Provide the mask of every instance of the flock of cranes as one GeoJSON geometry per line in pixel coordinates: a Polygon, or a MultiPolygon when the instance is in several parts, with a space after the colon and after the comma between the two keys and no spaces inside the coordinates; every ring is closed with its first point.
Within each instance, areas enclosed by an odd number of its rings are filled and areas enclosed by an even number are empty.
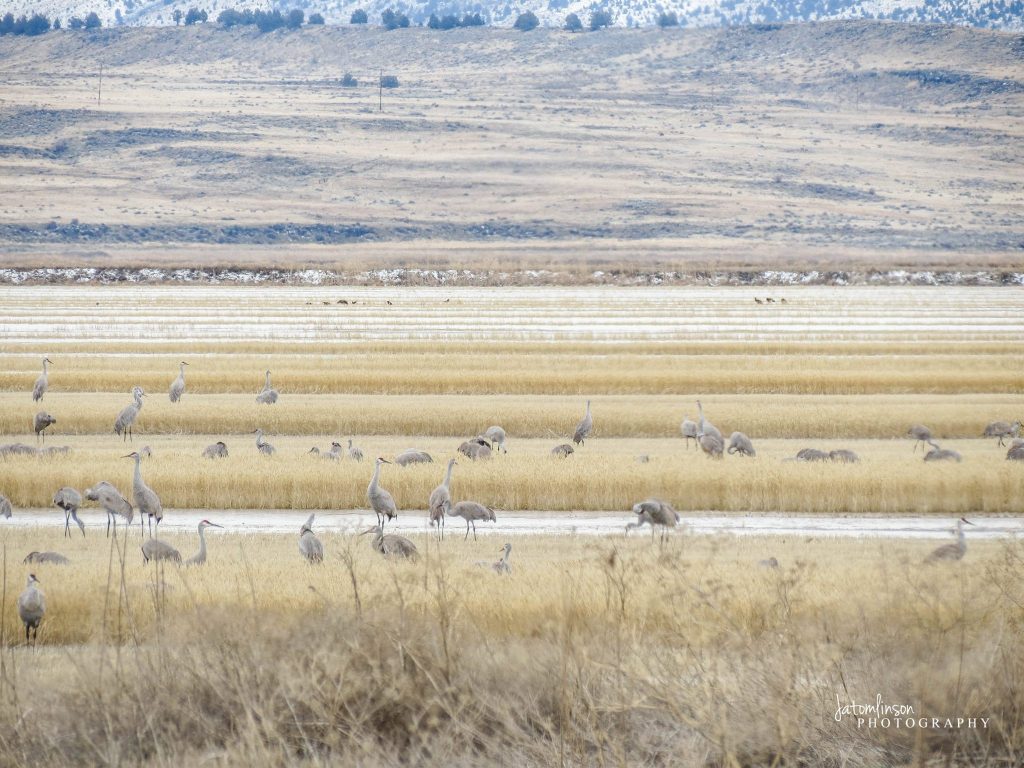
{"type": "MultiPolygon", "coordinates": [[[[164,561],[196,567],[207,563],[206,529],[223,527],[204,518],[198,525],[199,550],[184,562],[179,551],[158,537],[164,510],[158,494],[145,483],[142,474],[142,457],[150,452],[147,447],[123,456],[134,461],[131,502],[112,484],[104,480],[85,490],[85,499],[97,503],[107,513],[107,535],[116,534],[119,519],[129,527],[138,513],[141,528],[148,521],[149,535],[141,546],[143,562],[164,561]]],[[[384,556],[416,560],[419,554],[415,543],[403,536],[385,532],[385,525],[399,516],[393,495],[380,484],[383,464],[405,466],[434,461],[424,450],[408,449],[390,461],[382,456],[376,459],[366,498],[378,521],[359,535],[371,535],[371,547],[384,556]]],[[[474,500],[453,501],[451,490],[453,469],[459,464],[454,457],[448,461],[442,482],[431,491],[428,501],[428,522],[443,540],[445,520],[454,516],[466,521],[465,541],[471,532],[476,540],[476,522],[497,522],[495,509],[474,500]]],[[[688,450],[690,441],[710,458],[721,459],[725,453],[754,458],[757,454],[752,441],[744,432],[732,431],[727,445],[720,430],[705,417],[702,403],[697,400],[698,420],[684,419],[680,427],[688,450]]],[[[636,520],[626,526],[627,533],[648,524],[653,536],[660,530],[662,540],[683,521],[679,513],[668,503],[651,497],[632,506],[636,520]]],[[[26,642],[36,635],[46,611],[45,598],[36,575],[30,574],[25,590],[19,596],[17,606],[26,631],[26,642]]],[[[459,446],[458,453],[474,461],[489,458],[494,453],[507,453],[507,433],[497,424],[459,446]]],[[[1022,423],[999,421],[990,423],[983,432],[985,437],[996,437],[1002,447],[1006,438],[1013,438],[1006,458],[1024,461],[1024,440],[1017,438],[1022,423]]],[[[77,515],[84,498],[75,488],[62,487],[54,494],[53,503],[65,512],[65,536],[71,536],[71,521],[85,534],[85,525],[77,515]]],[[[959,453],[939,447],[928,427],[914,424],[906,433],[915,440],[914,451],[924,443],[932,449],[923,455],[925,461],[962,461],[959,453]]],[[[133,440],[133,430],[146,394],[140,386],[131,388],[132,402],[119,412],[113,430],[125,441],[133,440]]],[[[315,513],[310,515],[299,531],[298,551],[309,564],[324,562],[324,545],[313,530],[315,513]]],[[[571,442],[558,445],[550,453],[567,458],[592,435],[594,428],[592,404],[588,399],[585,412],[573,433],[571,442]]],[[[974,525],[962,517],[957,523],[956,542],[936,548],[925,561],[962,560],[967,548],[963,525],[974,525]]],[[[854,452],[842,448],[828,452],[807,447],[789,461],[854,463],[860,459],[854,452]]],[[[314,446],[308,453],[339,462],[345,452],[354,461],[362,461],[364,453],[349,439],[347,451],[336,441],[325,452],[314,446]]],[[[178,403],[186,390],[185,361],[179,362],[179,372],[168,390],[171,403],[178,403]]],[[[505,544],[498,562],[477,562],[501,574],[511,574],[511,544],[505,544]]],[[[31,552],[25,559],[26,563],[68,564],[68,559],[57,552],[31,552]]],[[[49,358],[43,358],[43,370],[32,388],[33,402],[40,402],[47,392],[49,358]]],[[[271,385],[271,371],[266,370],[264,387],[255,398],[259,404],[276,404],[280,394],[271,385]]],[[[39,442],[45,441],[44,431],[57,420],[45,412],[38,412],[33,425],[39,442]]],[[[228,457],[228,446],[220,440],[204,449],[202,456],[210,459],[228,457]]],[[[261,429],[254,430],[257,452],[268,456],[276,453],[261,429]]],[[[9,500],[0,493],[0,516],[11,517],[12,510],[9,500]]],[[[766,567],[780,567],[775,557],[760,562],[766,567]]]]}

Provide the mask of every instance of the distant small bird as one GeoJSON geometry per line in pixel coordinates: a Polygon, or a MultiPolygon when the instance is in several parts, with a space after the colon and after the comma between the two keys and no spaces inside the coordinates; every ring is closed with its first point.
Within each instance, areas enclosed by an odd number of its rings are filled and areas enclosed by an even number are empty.
{"type": "Polygon", "coordinates": [[[12,506],[10,500],[4,495],[0,493],[0,513],[4,518],[9,519],[12,517],[12,506]]]}
{"type": "Polygon", "coordinates": [[[477,561],[476,565],[480,567],[488,567],[499,574],[506,575],[510,575],[512,571],[511,567],[508,561],[512,547],[511,543],[506,543],[502,549],[502,557],[495,562],[483,561],[477,561]]]}
{"type": "Polygon", "coordinates": [[[69,525],[72,518],[79,527],[84,538],[85,534],[85,528],[84,524],[78,517],[77,513],[82,501],[82,496],[77,490],[69,487],[63,487],[56,492],[53,498],[53,504],[64,510],[66,514],[65,536],[70,536],[69,525]]]}
{"type": "Polygon", "coordinates": [[[360,462],[364,459],[364,452],[358,447],[353,445],[353,440],[348,438],[348,449],[349,457],[355,461],[360,462]]]}
{"type": "Polygon", "coordinates": [[[179,375],[172,383],[169,390],[169,398],[172,403],[178,402],[185,390],[185,382],[184,367],[189,364],[183,361],[179,363],[179,375]]]}
{"type": "Polygon", "coordinates": [[[573,446],[567,443],[556,446],[551,450],[551,454],[554,456],[565,458],[571,455],[575,452],[573,446]]]}
{"type": "Polygon", "coordinates": [[[252,433],[256,435],[256,446],[259,452],[265,455],[273,455],[275,452],[275,447],[265,440],[262,429],[257,429],[252,433]]]}
{"type": "Polygon", "coordinates": [[[491,508],[474,501],[461,501],[452,506],[449,515],[452,517],[461,517],[466,520],[467,526],[464,540],[468,539],[471,526],[475,541],[477,538],[475,527],[475,521],[488,521],[495,522],[496,518],[495,511],[491,508]]]}
{"type": "Polygon", "coordinates": [[[371,542],[371,547],[382,555],[407,558],[413,560],[417,559],[419,554],[416,545],[406,537],[396,534],[384,534],[382,526],[378,525],[363,531],[361,535],[371,533],[375,535],[371,542]]]}
{"type": "Polygon", "coordinates": [[[953,461],[958,463],[962,462],[962,455],[956,451],[949,449],[942,449],[938,444],[933,441],[929,440],[928,444],[933,448],[924,455],[924,462],[945,461],[953,461]]]}
{"type": "Polygon", "coordinates": [[[983,436],[988,437],[998,437],[998,446],[1005,446],[1004,441],[1006,437],[1017,437],[1022,425],[1020,421],[1009,422],[1003,421],[998,421],[988,424],[984,431],[983,436]]]}
{"type": "Polygon", "coordinates": [[[223,528],[221,526],[204,519],[198,525],[198,533],[200,541],[199,551],[185,562],[186,566],[192,566],[205,565],[207,558],[207,548],[205,536],[205,530],[209,527],[223,528]]]}
{"type": "Polygon", "coordinates": [[[39,563],[44,564],[65,565],[70,564],[70,560],[65,556],[57,552],[45,551],[46,552],[32,551],[24,558],[23,563],[28,564],[39,563]]]}
{"type": "Polygon", "coordinates": [[[583,445],[585,440],[589,437],[593,430],[593,422],[591,410],[591,401],[587,400],[586,411],[584,416],[577,426],[572,439],[574,444],[583,445]]]}
{"type": "Polygon", "coordinates": [[[33,633],[32,639],[37,640],[39,627],[46,611],[45,596],[39,585],[38,580],[34,574],[30,574],[28,578],[26,588],[20,595],[17,602],[18,614],[25,625],[26,635],[26,643],[30,643],[30,629],[33,633]]]}
{"type": "Polygon", "coordinates": [[[210,445],[205,448],[202,454],[202,457],[212,459],[228,457],[228,450],[226,444],[222,441],[217,441],[219,442],[210,445]]]}
{"type": "Polygon", "coordinates": [[[407,449],[396,456],[393,463],[400,466],[406,466],[418,463],[432,463],[433,459],[429,453],[415,449],[407,449]]]}
{"type": "Polygon", "coordinates": [[[966,540],[963,527],[965,525],[975,525],[962,516],[957,522],[956,535],[956,542],[938,547],[925,559],[925,563],[929,564],[941,561],[947,561],[952,560],[957,561],[962,559],[966,552],[966,540]]]}
{"type": "Polygon", "coordinates": [[[45,436],[44,431],[53,424],[58,421],[48,413],[44,411],[40,411],[34,416],[33,427],[37,437],[37,442],[45,443],[45,436]]]}
{"type": "Polygon", "coordinates": [[[272,404],[276,403],[279,397],[279,392],[271,387],[271,373],[269,369],[265,373],[265,383],[263,389],[256,397],[256,402],[262,404],[272,404]]]}
{"type": "Polygon", "coordinates": [[[47,365],[53,363],[48,358],[44,358],[42,362],[42,373],[37,379],[34,385],[32,395],[34,403],[40,401],[44,396],[48,388],[48,376],[47,365]]]}
{"type": "Polygon", "coordinates": [[[929,442],[932,438],[932,431],[927,426],[918,424],[910,427],[907,432],[907,435],[915,439],[914,448],[915,453],[917,449],[923,443],[929,442]]]}
{"type": "Polygon", "coordinates": [[[324,558],[324,550],[322,544],[313,531],[312,527],[315,517],[315,513],[312,513],[300,529],[300,537],[298,545],[301,554],[309,563],[321,563],[324,558]]]}

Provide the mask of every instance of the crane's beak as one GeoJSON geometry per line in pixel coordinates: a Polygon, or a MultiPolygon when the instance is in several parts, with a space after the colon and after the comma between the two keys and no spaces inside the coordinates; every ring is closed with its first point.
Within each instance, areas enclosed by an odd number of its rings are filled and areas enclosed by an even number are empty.
{"type": "Polygon", "coordinates": [[[963,522],[970,525],[975,525],[974,523],[964,518],[961,518],[962,522],[963,522]]]}
{"type": "Polygon", "coordinates": [[[133,458],[136,454],[134,453],[133,453],[120,457],[123,458],[133,458]]]}
{"type": "Polygon", "coordinates": [[[385,459],[382,459],[382,462],[385,463],[392,464],[392,462],[385,459]]]}
{"type": "Polygon", "coordinates": [[[358,535],[365,535],[371,533],[376,533],[377,529],[376,525],[375,527],[370,527],[359,533],[358,535]]]}

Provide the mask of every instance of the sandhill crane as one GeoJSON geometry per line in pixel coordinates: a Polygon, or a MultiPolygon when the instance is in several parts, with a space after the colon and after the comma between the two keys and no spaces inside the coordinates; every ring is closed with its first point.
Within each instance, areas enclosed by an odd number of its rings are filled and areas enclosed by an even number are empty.
{"type": "Polygon", "coordinates": [[[700,447],[709,458],[719,459],[723,458],[724,445],[720,435],[716,435],[712,433],[705,433],[699,430],[698,433],[698,443],[700,447]]]}
{"type": "Polygon", "coordinates": [[[262,429],[257,429],[252,433],[256,435],[256,447],[261,454],[268,455],[273,455],[275,452],[275,447],[265,440],[262,429]]]}
{"type": "Polygon", "coordinates": [[[4,495],[0,493],[0,513],[4,518],[9,519],[12,517],[12,506],[10,500],[4,495]]]}
{"type": "Polygon", "coordinates": [[[185,384],[184,367],[189,364],[183,361],[179,363],[179,376],[171,383],[169,391],[170,402],[175,403],[179,401],[185,389],[185,384]]]}
{"type": "Polygon", "coordinates": [[[924,457],[924,461],[928,462],[941,461],[949,461],[962,462],[962,458],[961,454],[953,450],[947,449],[941,449],[939,445],[933,441],[929,440],[928,443],[932,448],[924,457]]]}
{"type": "Polygon", "coordinates": [[[445,518],[452,506],[450,491],[450,486],[453,467],[458,463],[455,459],[450,459],[447,468],[444,480],[441,484],[434,488],[429,497],[428,507],[429,511],[429,519],[431,526],[437,525],[439,537],[443,539],[443,531],[445,518]]]}
{"type": "Polygon", "coordinates": [[[1019,440],[1015,439],[1011,445],[1006,455],[1006,460],[1020,461],[1024,461],[1024,440],[1019,440]]]}
{"type": "Polygon", "coordinates": [[[1016,437],[1018,434],[1022,425],[1020,421],[1009,422],[1003,421],[996,421],[989,424],[984,431],[983,436],[988,437],[998,437],[998,446],[1005,446],[1004,441],[1006,437],[1016,437]]]}
{"type": "Polygon", "coordinates": [[[116,519],[119,515],[125,519],[126,530],[133,520],[134,511],[132,506],[116,487],[106,481],[102,481],[90,488],[86,489],[85,494],[86,499],[97,502],[105,511],[107,515],[107,536],[109,537],[112,522],[116,536],[116,519]]]}
{"type": "Polygon", "coordinates": [[[907,435],[915,439],[914,448],[915,453],[917,449],[922,443],[926,443],[932,439],[932,431],[927,426],[921,425],[913,425],[907,430],[907,435]]]}
{"type": "Polygon", "coordinates": [[[721,432],[709,421],[705,419],[701,402],[698,399],[697,404],[699,416],[698,419],[698,434],[710,435],[716,437],[718,441],[724,443],[721,432]]]}
{"type": "Polygon", "coordinates": [[[139,412],[142,408],[142,397],[146,396],[142,388],[138,386],[133,386],[131,393],[134,400],[134,403],[125,407],[118,415],[114,424],[114,431],[119,435],[123,435],[123,440],[134,438],[132,432],[134,423],[138,416],[139,412]]]}
{"type": "Polygon", "coordinates": [[[681,520],[679,513],[668,503],[652,498],[633,505],[633,513],[637,515],[637,520],[625,526],[627,531],[640,527],[647,524],[652,526],[652,541],[657,527],[661,527],[661,539],[664,543],[668,528],[674,528],[681,520]]]}
{"type": "Polygon", "coordinates": [[[857,463],[860,461],[859,457],[854,451],[847,449],[837,449],[829,451],[829,460],[834,463],[857,463]]]}
{"type": "Polygon", "coordinates": [[[574,444],[583,445],[585,440],[589,437],[593,429],[593,421],[591,411],[591,401],[588,400],[584,417],[577,426],[572,439],[574,444]]]}
{"type": "Polygon", "coordinates": [[[48,413],[43,410],[35,414],[33,421],[33,428],[36,434],[37,442],[45,443],[45,436],[44,431],[53,424],[58,421],[48,413]]]}
{"type": "Polygon", "coordinates": [[[364,459],[364,452],[357,446],[353,446],[353,439],[348,439],[348,451],[349,457],[355,461],[360,462],[364,459]]]}
{"type": "Polygon", "coordinates": [[[824,462],[830,459],[829,454],[822,450],[811,448],[800,449],[796,455],[795,460],[799,462],[824,462]]]}
{"type": "Polygon", "coordinates": [[[202,453],[202,457],[212,459],[228,457],[228,450],[226,445],[223,441],[219,441],[206,447],[202,453]]]}
{"type": "Polygon", "coordinates": [[[763,559],[758,562],[758,566],[762,568],[772,569],[776,569],[780,568],[780,564],[777,558],[773,556],[769,557],[770,558],[763,559]]]}
{"type": "Polygon", "coordinates": [[[489,459],[493,453],[490,445],[484,438],[479,437],[464,442],[458,447],[458,452],[466,456],[473,461],[489,459]]]}
{"type": "Polygon", "coordinates": [[[429,453],[415,449],[407,449],[396,456],[393,463],[403,467],[409,465],[419,463],[432,463],[433,459],[429,453]]]}
{"type": "Polygon", "coordinates": [[[480,567],[488,567],[499,574],[506,575],[510,575],[512,571],[511,567],[508,561],[512,547],[511,543],[506,543],[501,550],[502,556],[500,559],[494,562],[486,561],[477,561],[476,565],[480,567]]]}
{"type": "Polygon", "coordinates": [[[342,455],[343,448],[341,444],[335,441],[331,445],[331,449],[322,456],[327,460],[341,461],[343,454],[342,455]]]}
{"type": "Polygon", "coordinates": [[[475,523],[477,521],[488,521],[495,522],[496,518],[494,510],[475,501],[460,501],[451,507],[450,516],[457,517],[461,517],[466,520],[467,526],[464,540],[468,539],[471,525],[475,541],[477,538],[475,523]]]}
{"type": "Polygon", "coordinates": [[[756,452],[749,437],[743,433],[737,431],[732,433],[729,440],[728,451],[729,454],[738,453],[745,456],[752,457],[756,456],[756,452]]]}
{"type": "Polygon", "coordinates": [[[687,415],[681,423],[680,428],[681,433],[685,440],[686,447],[688,450],[690,439],[694,441],[696,448],[697,440],[698,425],[687,415]]]}
{"type": "Polygon", "coordinates": [[[47,358],[43,358],[42,363],[42,373],[37,379],[34,385],[32,395],[34,403],[40,401],[45,394],[48,388],[48,375],[47,366],[53,362],[47,358]]]}
{"type": "Polygon", "coordinates": [[[198,525],[198,531],[200,542],[199,549],[197,553],[185,561],[186,566],[190,566],[205,565],[207,558],[207,548],[205,536],[205,532],[206,528],[211,527],[223,528],[221,526],[204,519],[198,525]]]}
{"type": "Polygon", "coordinates": [[[385,516],[389,521],[397,517],[397,507],[391,494],[379,484],[381,465],[385,463],[392,463],[381,457],[376,459],[374,472],[367,490],[367,497],[370,504],[377,516],[379,526],[383,525],[385,516]]]}
{"type": "Polygon", "coordinates": [[[180,565],[182,561],[179,551],[165,542],[154,538],[150,538],[142,545],[141,549],[145,565],[151,560],[156,561],[171,561],[180,565]]]}
{"type": "Polygon", "coordinates": [[[141,448],[139,452],[143,458],[152,458],[153,452],[150,446],[146,445],[141,448]]]}
{"type": "Polygon", "coordinates": [[[39,582],[34,574],[29,574],[25,590],[20,594],[17,602],[18,614],[25,625],[26,637],[26,643],[30,642],[30,630],[33,630],[33,639],[38,640],[38,629],[46,611],[44,592],[39,587],[39,582]]]}
{"type": "Polygon", "coordinates": [[[265,373],[265,383],[263,389],[256,397],[256,402],[262,404],[273,404],[277,402],[279,395],[278,391],[271,386],[271,373],[269,369],[265,373]]]}
{"type": "Polygon", "coordinates": [[[495,425],[488,428],[483,435],[492,445],[496,453],[507,453],[506,441],[507,439],[506,431],[501,426],[495,425]]]}
{"type": "Polygon", "coordinates": [[[574,453],[574,449],[572,445],[566,443],[556,446],[551,450],[551,454],[558,457],[565,458],[574,453]]]}
{"type": "Polygon", "coordinates": [[[76,489],[68,487],[63,487],[56,492],[53,498],[53,504],[65,511],[66,517],[65,536],[70,536],[69,524],[72,518],[79,527],[84,538],[85,534],[85,528],[84,524],[78,517],[77,513],[82,501],[82,496],[76,489]]]}
{"type": "Polygon", "coordinates": [[[956,540],[954,543],[943,545],[937,548],[925,558],[925,563],[934,563],[940,561],[958,560],[962,559],[966,552],[966,540],[963,527],[965,524],[970,525],[975,525],[962,517],[957,521],[956,536],[956,540]]]}
{"type": "Polygon", "coordinates": [[[411,559],[417,559],[419,554],[416,545],[406,537],[395,534],[384,534],[382,526],[378,525],[363,531],[360,535],[371,533],[375,535],[371,542],[371,547],[384,556],[393,556],[411,559]]]}
{"type": "Polygon", "coordinates": [[[140,514],[140,526],[142,522],[142,517],[148,517],[150,532],[152,536],[152,522],[155,517],[157,525],[157,531],[159,531],[159,525],[163,517],[163,511],[161,502],[157,494],[144,483],[141,473],[141,456],[136,451],[121,458],[133,458],[135,463],[132,492],[134,505],[140,514]]]}
{"type": "Polygon", "coordinates": [[[310,563],[322,563],[324,556],[324,551],[322,543],[313,532],[312,527],[315,517],[315,513],[312,513],[300,529],[300,536],[298,544],[301,555],[310,563]]]}
{"type": "Polygon", "coordinates": [[[28,564],[38,563],[43,564],[68,565],[71,561],[65,556],[59,553],[50,551],[38,552],[40,551],[32,551],[24,558],[23,563],[28,564]]]}

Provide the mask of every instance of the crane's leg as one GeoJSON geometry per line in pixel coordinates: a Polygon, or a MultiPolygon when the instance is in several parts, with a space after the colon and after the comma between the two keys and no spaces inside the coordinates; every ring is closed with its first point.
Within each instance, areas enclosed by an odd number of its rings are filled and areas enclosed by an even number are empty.
{"type": "Polygon", "coordinates": [[[467,518],[467,522],[466,533],[463,541],[468,540],[468,536],[470,531],[470,522],[467,518]]]}
{"type": "Polygon", "coordinates": [[[77,510],[74,514],[74,518],[81,531],[84,539],[85,535],[85,527],[83,522],[79,519],[77,515],[77,510]]]}
{"type": "Polygon", "coordinates": [[[474,541],[477,541],[477,535],[475,529],[475,521],[472,521],[473,534],[474,536],[474,541]]]}
{"type": "Polygon", "coordinates": [[[70,512],[66,511],[65,537],[69,537],[69,528],[70,512]]]}
{"type": "MultiPolygon", "coordinates": [[[[109,539],[111,527],[111,514],[108,510],[107,515],[107,524],[106,535],[109,539]]],[[[115,538],[116,536],[116,527],[115,529],[115,538]]]]}

